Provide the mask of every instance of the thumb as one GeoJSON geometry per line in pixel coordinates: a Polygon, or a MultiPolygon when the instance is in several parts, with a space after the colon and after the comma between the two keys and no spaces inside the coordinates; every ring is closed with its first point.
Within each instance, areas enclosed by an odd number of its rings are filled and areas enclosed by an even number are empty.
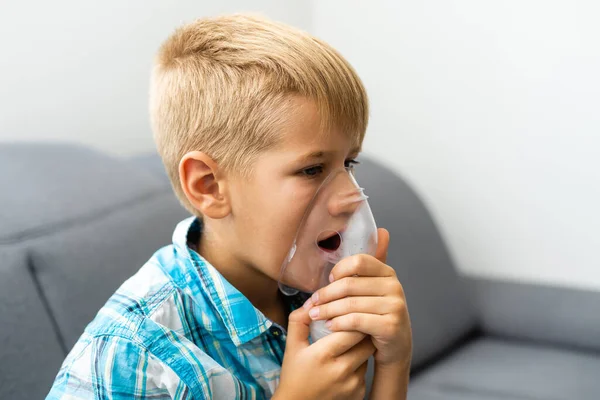
{"type": "Polygon", "coordinates": [[[308,313],[308,310],[303,307],[301,307],[289,314],[288,321],[288,330],[286,342],[286,349],[289,349],[295,352],[309,346],[308,338],[310,333],[310,327],[311,319],[308,313]]]}
{"type": "Polygon", "coordinates": [[[378,243],[376,252],[375,256],[380,262],[386,263],[390,238],[389,232],[383,228],[378,228],[378,243]]]}

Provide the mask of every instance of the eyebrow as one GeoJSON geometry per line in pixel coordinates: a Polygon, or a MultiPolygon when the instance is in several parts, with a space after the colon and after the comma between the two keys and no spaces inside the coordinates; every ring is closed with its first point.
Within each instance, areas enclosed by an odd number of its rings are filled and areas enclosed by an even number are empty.
{"type": "MultiPolygon", "coordinates": [[[[306,161],[314,159],[320,159],[333,153],[335,152],[331,151],[316,151],[307,154],[299,158],[300,161],[306,161]]],[[[351,150],[349,154],[352,155],[360,153],[360,148],[356,147],[351,150]]]]}

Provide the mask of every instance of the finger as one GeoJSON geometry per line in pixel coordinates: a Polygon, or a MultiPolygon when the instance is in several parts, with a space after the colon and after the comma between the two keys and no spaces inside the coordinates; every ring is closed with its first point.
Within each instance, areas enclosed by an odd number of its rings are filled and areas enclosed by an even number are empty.
{"type": "Polygon", "coordinates": [[[337,357],[345,353],[363,340],[366,335],[359,332],[335,332],[320,339],[312,345],[316,351],[320,352],[322,351],[327,353],[332,357],[337,357]]]}
{"type": "Polygon", "coordinates": [[[394,294],[401,289],[399,282],[395,279],[391,279],[388,277],[345,277],[328,285],[314,293],[311,299],[312,305],[318,305],[326,303],[349,296],[381,296],[394,294]]]}
{"type": "Polygon", "coordinates": [[[347,363],[350,367],[352,371],[356,371],[364,364],[368,361],[369,357],[373,355],[375,351],[375,348],[370,337],[366,337],[358,344],[343,354],[338,357],[338,360],[343,363],[347,363]]]}
{"type": "Polygon", "coordinates": [[[352,313],[333,318],[326,326],[333,332],[342,331],[357,331],[375,337],[390,337],[400,330],[400,326],[401,322],[399,318],[393,315],[380,315],[361,313],[352,313]]]}
{"type": "Polygon", "coordinates": [[[350,276],[373,277],[381,277],[394,276],[395,272],[394,269],[374,257],[367,254],[358,254],[342,259],[339,263],[335,265],[331,272],[330,281],[338,280],[350,276]]]}
{"type": "Polygon", "coordinates": [[[390,237],[389,231],[383,228],[378,228],[378,243],[375,257],[380,261],[385,264],[386,263],[390,237]]]}
{"type": "Polygon", "coordinates": [[[308,339],[310,332],[310,327],[311,319],[306,308],[301,307],[289,314],[288,321],[288,330],[286,344],[286,350],[289,349],[294,352],[309,345],[308,339]]]}
{"type": "Polygon", "coordinates": [[[328,320],[343,315],[353,313],[367,313],[381,315],[395,312],[398,308],[400,300],[395,298],[379,296],[362,297],[350,296],[311,308],[309,312],[310,317],[314,320],[328,320]]]}

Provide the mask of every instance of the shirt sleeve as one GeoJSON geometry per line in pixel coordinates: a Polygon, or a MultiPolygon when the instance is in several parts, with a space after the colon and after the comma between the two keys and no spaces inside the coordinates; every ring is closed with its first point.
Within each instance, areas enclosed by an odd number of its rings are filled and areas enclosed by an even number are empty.
{"type": "Polygon", "coordinates": [[[170,367],[143,348],[129,339],[113,336],[96,337],[85,345],[80,345],[80,349],[74,348],[63,364],[48,395],[47,400],[111,399],[115,400],[128,399],[151,399],[155,400],[166,399],[191,399],[192,395],[185,384],[170,367]]]}

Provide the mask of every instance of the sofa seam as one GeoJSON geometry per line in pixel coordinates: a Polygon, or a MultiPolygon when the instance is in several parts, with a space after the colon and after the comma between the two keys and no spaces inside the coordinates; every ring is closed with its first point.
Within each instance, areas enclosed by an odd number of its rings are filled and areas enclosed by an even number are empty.
{"type": "Polygon", "coordinates": [[[40,226],[24,230],[14,235],[0,238],[0,246],[8,246],[39,238],[44,236],[51,235],[62,230],[68,229],[81,223],[87,223],[95,221],[106,216],[130,207],[136,204],[153,200],[163,195],[171,194],[171,190],[159,190],[143,194],[114,205],[96,210],[92,212],[61,221],[40,226]]]}
{"type": "Polygon", "coordinates": [[[35,289],[43,305],[59,345],[65,356],[68,354],[66,343],[53,310],[49,303],[48,299],[39,279],[34,263],[32,254],[27,251],[26,261],[27,269],[28,269],[35,287],[35,289]]]}

